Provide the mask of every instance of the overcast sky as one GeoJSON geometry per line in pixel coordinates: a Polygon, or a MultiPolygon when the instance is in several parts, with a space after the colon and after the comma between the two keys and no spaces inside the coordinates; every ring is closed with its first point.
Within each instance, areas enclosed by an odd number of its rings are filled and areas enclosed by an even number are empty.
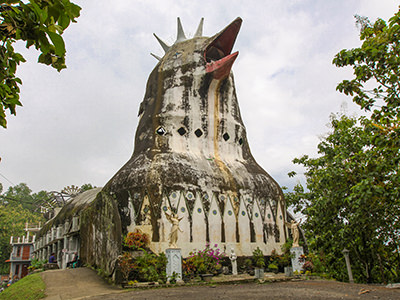
{"type": "Polygon", "coordinates": [[[302,171],[299,167],[292,164],[291,160],[304,154],[315,156],[319,138],[328,131],[329,114],[341,111],[343,104],[350,115],[359,111],[349,98],[335,91],[338,82],[351,76],[351,70],[338,69],[332,65],[333,56],[342,49],[358,47],[360,43],[354,18],[355,14],[366,16],[375,21],[379,16],[387,21],[398,9],[398,0],[342,0],[328,1],[294,0],[226,1],[204,0],[200,1],[102,0],[91,1],[75,0],[83,9],[77,23],[70,25],[64,35],[67,48],[67,69],[60,73],[49,67],[36,63],[38,54],[33,48],[28,51],[19,47],[28,62],[19,67],[18,75],[23,81],[21,100],[24,106],[17,109],[17,116],[8,116],[8,129],[0,129],[0,181],[5,187],[25,181],[33,191],[46,190],[59,190],[68,185],[81,185],[85,183],[103,186],[131,156],[137,123],[137,113],[144,94],[147,78],[157,62],[149,52],[162,56],[164,52],[153,36],[153,32],[170,44],[176,39],[176,17],[180,17],[187,36],[193,36],[201,17],[205,18],[203,35],[213,36],[238,16],[244,20],[234,48],[240,53],[233,67],[239,103],[252,152],[258,163],[282,185],[292,187],[297,179],[288,178],[287,173],[293,170],[302,171]]]}

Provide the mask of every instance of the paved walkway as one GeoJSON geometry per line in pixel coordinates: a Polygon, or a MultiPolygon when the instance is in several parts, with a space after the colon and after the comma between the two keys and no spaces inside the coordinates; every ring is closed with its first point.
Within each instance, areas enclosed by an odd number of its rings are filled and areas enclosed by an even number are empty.
{"type": "Polygon", "coordinates": [[[108,284],[92,270],[88,268],[76,268],[78,269],[50,270],[40,273],[46,285],[45,293],[48,296],[44,299],[53,300],[78,299],[92,296],[92,297],[124,291],[122,289],[108,284]]]}
{"type": "MultiPolygon", "coordinates": [[[[79,269],[51,270],[40,273],[46,284],[46,300],[86,299],[97,300],[150,299],[154,300],[175,299],[185,300],[220,299],[230,300],[235,299],[285,299],[289,300],[330,299],[359,299],[364,300],[371,299],[391,299],[396,300],[400,299],[400,289],[389,289],[382,286],[374,285],[350,284],[333,281],[315,280],[298,280],[286,282],[287,278],[282,274],[275,275],[269,273],[265,275],[265,284],[254,283],[254,276],[245,275],[231,276],[222,276],[214,277],[212,285],[189,285],[166,288],[138,289],[122,289],[107,283],[92,270],[87,268],[77,268],[79,269]],[[267,282],[275,282],[270,284],[267,282]]],[[[138,287],[143,287],[143,284],[138,284],[138,287]]]]}

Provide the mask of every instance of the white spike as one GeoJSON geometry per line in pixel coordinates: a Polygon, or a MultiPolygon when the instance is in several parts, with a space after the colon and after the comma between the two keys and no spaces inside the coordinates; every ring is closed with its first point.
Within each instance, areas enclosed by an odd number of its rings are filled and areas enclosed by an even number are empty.
{"type": "Polygon", "coordinates": [[[204,18],[201,18],[201,19],[195,34],[194,37],[200,37],[202,36],[203,28],[204,18]]]}
{"type": "Polygon", "coordinates": [[[161,61],[162,58],[152,53],[150,53],[153,57],[160,61],[161,61]]]}
{"type": "Polygon", "coordinates": [[[156,38],[166,53],[170,48],[170,46],[169,46],[163,41],[154,33],[153,34],[156,38]]]}
{"type": "Polygon", "coordinates": [[[184,32],[179,16],[177,19],[177,38],[175,42],[175,43],[183,41],[187,39],[184,32]]]}

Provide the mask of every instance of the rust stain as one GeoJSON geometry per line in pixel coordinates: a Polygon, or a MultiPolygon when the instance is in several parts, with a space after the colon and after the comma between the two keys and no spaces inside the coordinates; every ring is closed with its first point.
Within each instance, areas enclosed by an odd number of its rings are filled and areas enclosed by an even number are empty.
{"type": "Polygon", "coordinates": [[[214,138],[213,136],[214,152],[215,162],[222,173],[224,178],[231,184],[231,188],[237,191],[237,184],[228,168],[222,160],[219,153],[219,126],[220,122],[219,113],[219,104],[220,106],[219,92],[222,80],[218,80],[214,90],[211,90],[214,85],[212,84],[210,85],[210,92],[214,94],[214,138]]]}

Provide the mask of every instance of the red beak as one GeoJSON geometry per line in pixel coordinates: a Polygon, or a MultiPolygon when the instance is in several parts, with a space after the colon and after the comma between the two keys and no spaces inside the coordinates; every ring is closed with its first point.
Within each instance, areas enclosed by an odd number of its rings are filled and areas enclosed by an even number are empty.
{"type": "Polygon", "coordinates": [[[230,24],[218,34],[211,38],[212,40],[206,48],[204,52],[204,57],[206,61],[206,73],[212,73],[214,78],[219,80],[226,78],[229,74],[232,66],[234,62],[238,55],[238,52],[231,54],[232,49],[241,26],[242,20],[241,18],[237,18],[230,24]]]}

